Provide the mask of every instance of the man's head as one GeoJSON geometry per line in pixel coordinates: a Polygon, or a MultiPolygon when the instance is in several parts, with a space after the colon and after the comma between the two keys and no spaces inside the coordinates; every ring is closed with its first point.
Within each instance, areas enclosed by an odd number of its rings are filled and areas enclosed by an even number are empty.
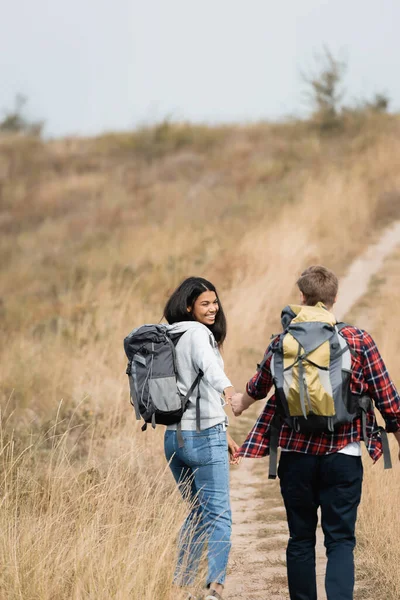
{"type": "Polygon", "coordinates": [[[321,301],[330,310],[336,301],[338,290],[338,280],[335,274],[324,266],[316,265],[307,268],[301,275],[297,282],[301,295],[303,304],[312,306],[321,301]]]}

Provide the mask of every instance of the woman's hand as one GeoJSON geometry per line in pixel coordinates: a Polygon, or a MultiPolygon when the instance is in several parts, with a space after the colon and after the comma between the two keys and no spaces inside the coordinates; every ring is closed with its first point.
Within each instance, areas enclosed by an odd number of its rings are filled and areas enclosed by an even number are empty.
{"type": "Polygon", "coordinates": [[[223,392],[226,404],[231,405],[231,401],[234,394],[235,396],[235,390],[233,386],[231,386],[224,389],[223,392]]]}
{"type": "Polygon", "coordinates": [[[229,455],[229,463],[232,465],[237,465],[241,462],[241,457],[235,457],[236,452],[240,449],[237,443],[233,440],[229,434],[228,432],[227,434],[228,449],[229,455]]]}

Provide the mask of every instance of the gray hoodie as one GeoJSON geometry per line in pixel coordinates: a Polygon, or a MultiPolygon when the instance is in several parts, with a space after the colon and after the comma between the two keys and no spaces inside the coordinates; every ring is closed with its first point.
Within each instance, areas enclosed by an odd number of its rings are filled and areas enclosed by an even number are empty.
{"type": "MultiPolygon", "coordinates": [[[[173,324],[168,329],[171,334],[183,333],[176,346],[176,351],[178,375],[178,387],[181,393],[185,396],[200,370],[205,374],[200,383],[200,404],[201,430],[206,429],[221,423],[227,423],[227,417],[223,407],[224,403],[221,396],[224,389],[232,385],[224,372],[224,364],[216,342],[212,333],[206,326],[196,321],[186,321],[173,324]]],[[[183,416],[181,423],[182,430],[196,430],[196,415],[195,410],[197,391],[197,386],[189,400],[188,407],[183,416]]],[[[176,425],[171,425],[167,429],[176,429],[176,425]]]]}

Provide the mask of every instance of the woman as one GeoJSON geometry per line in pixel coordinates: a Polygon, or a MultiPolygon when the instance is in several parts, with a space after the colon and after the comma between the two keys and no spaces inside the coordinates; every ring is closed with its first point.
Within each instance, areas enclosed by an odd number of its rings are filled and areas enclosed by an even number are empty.
{"type": "Polygon", "coordinates": [[[165,318],[170,325],[170,336],[180,336],[176,345],[178,384],[181,393],[186,394],[200,372],[204,373],[198,389],[194,389],[178,430],[176,425],[168,426],[165,436],[165,453],[174,477],[184,496],[190,499],[192,508],[182,528],[179,543],[179,554],[175,580],[178,585],[189,586],[193,584],[204,546],[207,542],[208,575],[206,584],[209,591],[206,600],[221,600],[230,549],[231,517],[229,493],[229,462],[236,464],[235,453],[238,447],[227,433],[227,418],[223,406],[229,402],[235,390],[225,374],[220,349],[226,337],[226,319],[215,288],[209,281],[198,277],[189,277],[178,287],[167,302],[164,312],[165,318]],[[196,400],[199,392],[200,402],[196,417],[196,400]],[[223,393],[225,401],[220,397],[223,393]]]}

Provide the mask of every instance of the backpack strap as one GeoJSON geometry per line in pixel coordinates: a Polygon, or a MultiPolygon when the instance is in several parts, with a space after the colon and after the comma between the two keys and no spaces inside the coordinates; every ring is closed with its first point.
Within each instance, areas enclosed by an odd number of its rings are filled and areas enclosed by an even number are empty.
{"type": "MultiPolygon", "coordinates": [[[[204,375],[203,371],[199,370],[199,372],[194,381],[190,387],[187,393],[182,400],[182,406],[184,407],[197,385],[198,389],[196,400],[196,431],[199,432],[201,431],[200,408],[200,384],[201,380],[204,375]]],[[[177,425],[177,431],[178,447],[181,448],[184,446],[184,442],[182,434],[181,425],[181,420],[177,425]]]]}
{"type": "Polygon", "coordinates": [[[368,396],[364,395],[359,399],[358,403],[361,413],[362,436],[365,443],[367,446],[367,439],[368,441],[367,432],[367,426],[366,428],[367,420],[367,416],[368,410],[372,405],[371,400],[368,396]]]}
{"type": "MultiPolygon", "coordinates": [[[[381,426],[377,426],[372,433],[379,433],[381,437],[383,457],[384,461],[384,469],[391,469],[392,465],[389,442],[387,433],[385,429],[381,426]]],[[[359,406],[361,410],[361,414],[362,434],[364,442],[368,450],[367,422],[367,413],[369,408],[373,406],[371,399],[367,396],[362,396],[359,401],[359,406]]]]}
{"type": "MultiPolygon", "coordinates": [[[[342,330],[343,329],[348,326],[350,325],[344,322],[337,322],[335,326],[337,330],[338,334],[340,334],[342,330]]],[[[347,343],[348,348],[351,354],[355,357],[359,356],[358,355],[354,348],[349,344],[347,343]]],[[[341,336],[341,337],[345,339],[344,336],[341,336]]]]}
{"type": "Polygon", "coordinates": [[[131,402],[134,408],[136,417],[137,420],[141,420],[141,415],[139,410],[139,406],[136,394],[135,386],[136,378],[136,368],[132,360],[127,364],[126,374],[128,375],[129,381],[130,390],[131,402]]]}
{"type": "Polygon", "coordinates": [[[277,475],[277,462],[278,448],[280,428],[281,423],[278,415],[274,415],[274,416],[271,422],[270,433],[270,447],[269,470],[268,479],[276,479],[277,475]]]}
{"type": "Polygon", "coordinates": [[[381,437],[382,447],[384,462],[384,469],[390,469],[392,468],[392,464],[389,443],[388,436],[386,430],[382,427],[378,427],[377,429],[380,433],[381,437]]]}
{"type": "MultiPolygon", "coordinates": [[[[306,381],[305,382],[304,365],[302,359],[299,355],[298,361],[299,381],[299,387],[300,403],[302,412],[305,419],[307,419],[307,411],[305,403],[305,394],[308,393],[306,381]]],[[[300,348],[299,351],[300,353],[300,348]]]]}
{"type": "Polygon", "coordinates": [[[183,448],[184,446],[184,442],[182,434],[181,423],[181,421],[179,421],[177,425],[177,430],[176,428],[177,433],[177,437],[178,445],[179,448],[183,448]]]}
{"type": "Polygon", "coordinates": [[[196,401],[196,431],[199,432],[201,431],[201,427],[200,406],[200,384],[201,380],[204,375],[203,371],[199,370],[199,372],[193,385],[194,385],[193,390],[197,385],[198,387],[196,401]]]}

